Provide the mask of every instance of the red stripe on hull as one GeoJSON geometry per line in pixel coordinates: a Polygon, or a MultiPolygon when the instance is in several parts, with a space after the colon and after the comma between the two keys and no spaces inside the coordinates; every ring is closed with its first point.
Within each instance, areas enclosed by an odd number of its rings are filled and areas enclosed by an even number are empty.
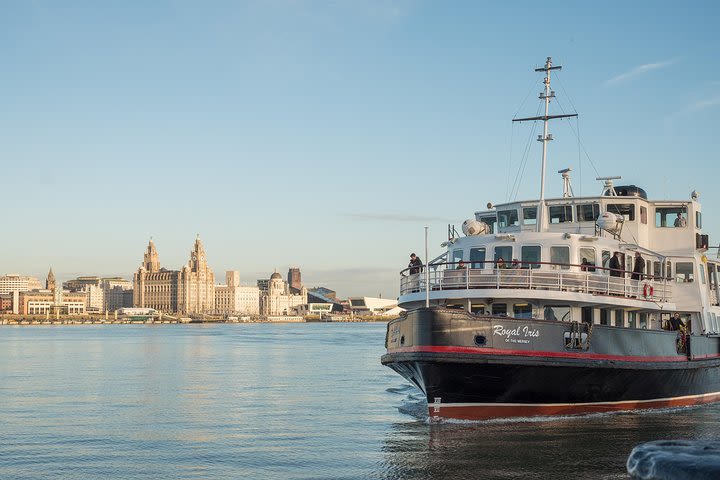
{"type": "Polygon", "coordinates": [[[501,404],[497,405],[487,404],[470,405],[436,404],[429,404],[429,416],[436,417],[471,420],[480,420],[525,417],[541,417],[575,415],[615,412],[646,409],[670,408],[692,406],[712,403],[720,401],[720,392],[701,395],[653,400],[582,404],[553,404],[545,405],[501,404]]]}
{"type": "MultiPolygon", "coordinates": [[[[476,347],[432,346],[417,346],[415,347],[409,347],[391,348],[386,351],[389,353],[411,353],[418,352],[441,353],[458,353],[478,355],[505,355],[534,357],[557,358],[589,359],[596,360],[609,360],[633,362],[684,362],[688,361],[687,355],[669,356],[633,356],[613,355],[589,353],[579,353],[544,351],[516,350],[476,347]]],[[[716,358],[720,358],[720,354],[706,355],[695,357],[705,359],[716,358]]]]}

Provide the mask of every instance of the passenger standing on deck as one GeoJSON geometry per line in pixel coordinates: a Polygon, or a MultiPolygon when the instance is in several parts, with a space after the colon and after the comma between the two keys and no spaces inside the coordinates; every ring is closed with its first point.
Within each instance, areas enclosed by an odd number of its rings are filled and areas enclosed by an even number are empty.
{"type": "Polygon", "coordinates": [[[640,251],[635,251],[635,261],[633,271],[631,278],[634,280],[641,280],[643,276],[645,269],[645,262],[641,255],[640,251]]]}
{"type": "Polygon", "coordinates": [[[610,270],[610,276],[619,277],[625,276],[621,270],[625,270],[621,267],[620,256],[620,252],[615,251],[613,256],[610,260],[608,266],[610,270]]]}
{"type": "Polygon", "coordinates": [[[411,253],[410,258],[410,263],[408,264],[409,270],[409,274],[413,274],[420,273],[423,265],[421,259],[417,257],[415,253],[411,253]]]}
{"type": "Polygon", "coordinates": [[[673,331],[679,331],[683,329],[685,329],[685,325],[681,318],[680,317],[679,313],[676,312],[670,320],[670,330],[673,331]]]}

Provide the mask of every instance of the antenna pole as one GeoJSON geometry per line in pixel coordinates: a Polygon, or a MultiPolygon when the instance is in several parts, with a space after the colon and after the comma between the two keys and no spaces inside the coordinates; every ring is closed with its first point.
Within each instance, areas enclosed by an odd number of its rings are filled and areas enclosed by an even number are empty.
{"type": "Polygon", "coordinates": [[[545,66],[534,70],[537,72],[545,72],[546,74],[544,81],[545,89],[540,93],[539,98],[545,102],[545,114],[542,116],[517,119],[513,119],[513,122],[543,120],[543,134],[538,136],[537,140],[543,143],[542,158],[540,196],[537,214],[537,231],[540,232],[547,230],[547,222],[545,212],[545,180],[547,160],[547,143],[553,140],[552,134],[548,134],[548,121],[557,118],[576,117],[578,114],[549,115],[549,106],[551,98],[555,98],[555,92],[550,89],[551,71],[561,69],[561,66],[552,66],[552,57],[547,57],[545,66]]]}
{"type": "Polygon", "coordinates": [[[428,226],[424,226],[425,240],[425,256],[426,262],[425,269],[425,305],[428,309],[430,304],[429,299],[429,277],[428,242],[428,226]]]}

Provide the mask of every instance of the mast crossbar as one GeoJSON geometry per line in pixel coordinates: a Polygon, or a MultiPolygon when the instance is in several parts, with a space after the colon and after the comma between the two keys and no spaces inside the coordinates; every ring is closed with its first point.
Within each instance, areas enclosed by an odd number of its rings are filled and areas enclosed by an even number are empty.
{"type": "Polygon", "coordinates": [[[558,70],[562,68],[562,66],[544,66],[546,67],[536,68],[535,71],[537,72],[553,70],[558,70]]]}
{"type": "Polygon", "coordinates": [[[562,115],[554,115],[540,116],[524,118],[514,119],[511,121],[516,122],[528,121],[539,120],[544,120],[542,121],[559,118],[573,117],[577,117],[579,114],[564,114],[562,115]]]}

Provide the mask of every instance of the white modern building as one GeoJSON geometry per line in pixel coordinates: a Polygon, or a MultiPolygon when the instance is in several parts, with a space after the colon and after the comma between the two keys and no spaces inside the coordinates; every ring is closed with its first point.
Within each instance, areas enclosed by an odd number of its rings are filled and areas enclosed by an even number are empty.
{"type": "Polygon", "coordinates": [[[260,289],[256,286],[242,286],[240,283],[240,276],[238,271],[226,271],[226,285],[215,285],[215,312],[219,314],[228,315],[258,315],[260,311],[260,289]]]}
{"type": "Polygon", "coordinates": [[[356,315],[396,315],[405,310],[398,307],[398,301],[393,299],[389,299],[369,297],[352,297],[347,299],[352,313],[356,315]]]}
{"type": "Polygon", "coordinates": [[[30,276],[25,276],[17,274],[7,274],[0,277],[0,294],[7,294],[15,291],[22,292],[41,289],[44,287],[43,286],[38,278],[30,276]]]}

